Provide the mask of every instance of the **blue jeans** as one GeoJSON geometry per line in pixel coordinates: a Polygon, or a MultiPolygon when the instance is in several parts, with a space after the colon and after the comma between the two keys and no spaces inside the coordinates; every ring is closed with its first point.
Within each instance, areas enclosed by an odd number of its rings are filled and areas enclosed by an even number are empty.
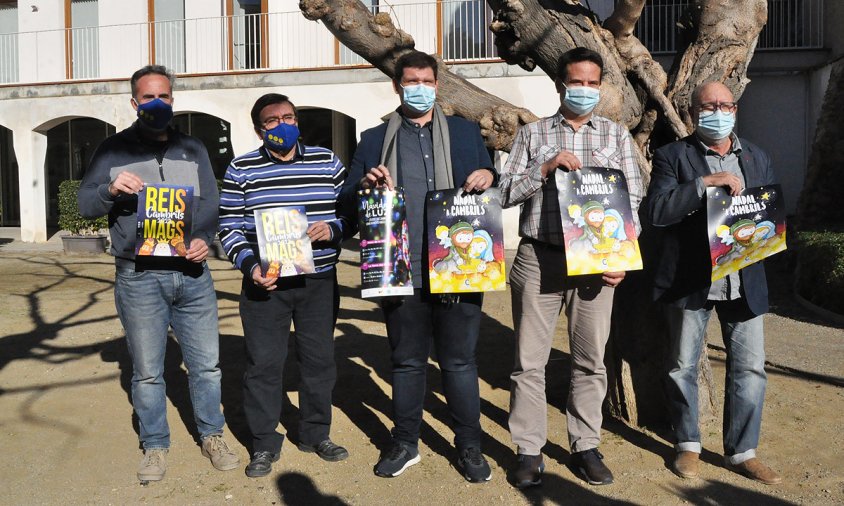
{"type": "Polygon", "coordinates": [[[713,308],[718,312],[723,339],[727,354],[723,427],[723,444],[725,454],[734,465],[754,457],[759,438],[766,383],[763,325],[763,316],[751,314],[743,299],[729,301],[712,301],[702,310],[687,310],[667,305],[666,312],[672,343],[670,354],[668,390],[669,409],[676,436],[678,451],[701,451],[701,441],[698,423],[698,366],[705,330],[713,308]]]}
{"type": "Polygon", "coordinates": [[[386,299],[381,302],[392,352],[392,392],[394,428],[392,432],[394,440],[413,447],[418,445],[427,383],[426,379],[427,365],[432,343],[436,346],[436,358],[441,370],[443,389],[455,436],[455,446],[461,451],[472,446],[481,449],[480,403],[476,353],[481,317],[482,294],[460,294],[460,302],[449,304],[441,303],[439,296],[421,295],[420,289],[416,289],[413,296],[386,299]]]}
{"type": "Polygon", "coordinates": [[[166,416],[166,386],[163,376],[168,327],[172,328],[181,348],[184,362],[188,371],[188,383],[197,429],[202,439],[215,434],[222,434],[225,421],[220,408],[221,394],[221,372],[218,366],[219,344],[217,302],[212,278],[206,266],[195,276],[172,271],[137,271],[123,268],[117,268],[115,287],[115,299],[118,315],[124,328],[133,366],[132,385],[132,400],[134,409],[139,419],[140,440],[144,448],[169,448],[170,434],[166,416]]]}

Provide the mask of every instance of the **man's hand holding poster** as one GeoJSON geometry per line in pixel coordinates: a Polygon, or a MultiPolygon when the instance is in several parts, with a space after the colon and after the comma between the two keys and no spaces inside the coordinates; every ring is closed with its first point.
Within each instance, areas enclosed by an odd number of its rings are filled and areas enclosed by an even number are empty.
{"type": "Polygon", "coordinates": [[[305,208],[301,206],[291,206],[262,209],[256,209],[254,213],[262,275],[268,278],[293,276],[315,272],[311,242],[307,234],[308,222],[305,208]]]}
{"type": "Polygon", "coordinates": [[[780,185],[768,185],[760,187],[745,189],[739,196],[731,196],[724,188],[712,187],[706,189],[709,242],[712,265],[712,281],[722,278],[760,260],[786,249],[785,224],[785,209],[780,185]]]}
{"type": "Polygon", "coordinates": [[[568,276],[642,269],[642,261],[624,175],[620,170],[603,168],[586,167],[576,171],[556,170],[556,181],[562,222],[568,276]]]}
{"type": "Polygon", "coordinates": [[[426,207],[428,242],[428,273],[431,293],[451,293],[497,291],[506,289],[506,281],[500,196],[499,189],[489,189],[481,193],[467,194],[460,188],[449,190],[436,190],[427,193],[426,207]]]}
{"type": "Polygon", "coordinates": [[[159,256],[166,257],[185,256],[190,243],[191,221],[191,206],[194,190],[192,186],[182,186],[158,184],[146,184],[138,195],[137,220],[137,229],[135,251],[136,256],[159,256]]]}
{"type": "Polygon", "coordinates": [[[363,298],[400,295],[412,295],[413,291],[407,222],[406,223],[404,192],[399,188],[393,190],[367,189],[358,192],[362,294],[363,298]]]}

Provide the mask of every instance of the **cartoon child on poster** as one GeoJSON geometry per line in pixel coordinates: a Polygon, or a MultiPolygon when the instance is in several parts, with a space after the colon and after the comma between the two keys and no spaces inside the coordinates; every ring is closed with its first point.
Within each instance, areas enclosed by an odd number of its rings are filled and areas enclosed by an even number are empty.
{"type": "MultiPolygon", "coordinates": [[[[448,254],[443,258],[434,262],[433,266],[436,272],[460,272],[472,269],[471,247],[475,234],[473,227],[468,223],[463,220],[452,225],[448,230],[447,237],[449,242],[447,246],[448,254]]],[[[441,228],[437,234],[441,241],[444,241],[441,228]]]]}

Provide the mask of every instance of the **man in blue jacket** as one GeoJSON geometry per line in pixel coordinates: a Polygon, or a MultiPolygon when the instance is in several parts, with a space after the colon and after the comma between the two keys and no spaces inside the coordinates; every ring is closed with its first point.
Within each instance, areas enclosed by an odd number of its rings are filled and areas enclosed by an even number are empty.
{"type": "Polygon", "coordinates": [[[694,134],[656,150],[648,196],[648,217],[652,224],[663,229],[660,260],[655,276],[655,298],[664,303],[671,340],[668,386],[669,410],[676,437],[674,471],[683,478],[698,477],[701,441],[698,423],[698,362],[702,348],[705,330],[713,309],[717,310],[727,355],[723,434],[726,467],[763,483],[774,484],[781,482],[780,476],[756,458],[766,384],[763,325],[763,315],[768,309],[768,293],[763,263],[752,264],[718,281],[711,282],[711,264],[707,234],[705,195],[706,187],[724,187],[734,196],[746,188],[775,183],[769,158],[761,149],[732,133],[737,106],[729,89],[719,82],[703,84],[693,93],[692,106],[696,128],[694,134]]]}
{"type": "Polygon", "coordinates": [[[461,294],[458,298],[431,294],[423,286],[423,245],[426,234],[424,220],[425,196],[429,190],[461,187],[466,191],[482,191],[492,186],[497,178],[477,125],[462,118],[445,116],[435,101],[437,86],[437,61],[429,55],[415,51],[404,55],[397,61],[393,85],[402,105],[390,115],[388,122],[363,132],[352,163],[349,177],[344,188],[344,199],[348,209],[352,207],[358,189],[403,187],[405,195],[414,288],[413,296],[382,299],[381,303],[392,353],[393,419],[392,444],[382,455],[374,470],[376,475],[384,477],[397,476],[420,460],[418,445],[426,385],[426,369],[432,341],[443,378],[443,387],[455,434],[455,444],[459,453],[458,463],[467,481],[484,482],[491,478],[491,470],[481,452],[480,404],[477,368],[475,357],[481,317],[482,294],[461,294]]]}

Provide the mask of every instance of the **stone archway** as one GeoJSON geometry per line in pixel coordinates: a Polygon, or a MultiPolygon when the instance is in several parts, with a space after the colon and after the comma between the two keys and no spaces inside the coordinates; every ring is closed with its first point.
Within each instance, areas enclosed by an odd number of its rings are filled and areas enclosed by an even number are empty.
{"type": "Polygon", "coordinates": [[[299,127],[304,144],[324,147],[332,150],[347,168],[350,164],[357,144],[356,135],[356,120],[348,115],[333,109],[297,105],[299,120],[299,127]]]}
{"type": "Polygon", "coordinates": [[[19,174],[18,164],[14,147],[12,130],[0,125],[0,226],[6,227],[11,226],[20,226],[20,207],[19,174]]]}
{"type": "Polygon", "coordinates": [[[58,187],[61,182],[68,179],[81,179],[86,171],[96,149],[105,138],[115,133],[115,127],[99,119],[88,117],[72,117],[70,118],[59,118],[44,125],[39,130],[45,132],[47,139],[47,149],[44,166],[46,198],[45,203],[46,222],[48,227],[55,227],[58,222],[58,187]]]}

